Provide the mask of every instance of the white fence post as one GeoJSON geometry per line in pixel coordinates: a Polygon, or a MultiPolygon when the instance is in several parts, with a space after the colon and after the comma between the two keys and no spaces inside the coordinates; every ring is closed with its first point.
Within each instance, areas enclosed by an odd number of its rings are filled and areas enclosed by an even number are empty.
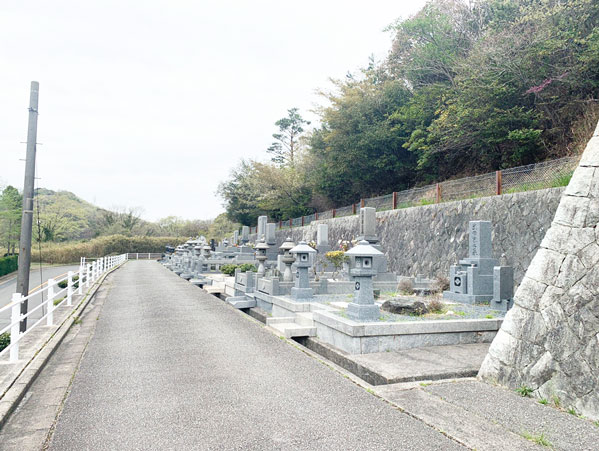
{"type": "Polygon", "coordinates": [[[91,275],[92,265],[91,264],[87,264],[86,275],[86,288],[89,288],[90,284],[90,279],[91,275]]]}
{"type": "Polygon", "coordinates": [[[19,293],[14,293],[12,296],[12,300],[13,304],[11,314],[11,322],[10,343],[11,345],[9,361],[12,362],[16,362],[19,357],[19,349],[20,327],[21,314],[20,313],[20,307],[22,300],[23,296],[19,293]]]}
{"type": "Polygon", "coordinates": [[[81,263],[79,268],[78,285],[77,290],[77,294],[82,295],[82,287],[83,281],[84,267],[83,263],[81,263]]]}
{"type": "Polygon", "coordinates": [[[47,282],[48,286],[47,301],[48,314],[47,315],[47,326],[53,325],[53,321],[54,299],[54,287],[55,283],[56,283],[54,279],[50,278],[47,282]]]}
{"type": "Polygon", "coordinates": [[[69,270],[68,274],[67,295],[67,301],[66,305],[69,306],[73,305],[72,304],[73,286],[73,272],[69,270]]]}

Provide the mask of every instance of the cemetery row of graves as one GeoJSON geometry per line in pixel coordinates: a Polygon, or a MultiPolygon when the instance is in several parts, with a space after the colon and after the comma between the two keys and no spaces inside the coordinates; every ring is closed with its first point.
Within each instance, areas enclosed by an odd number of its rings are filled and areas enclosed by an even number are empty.
{"type": "Polygon", "coordinates": [[[315,236],[296,243],[289,238],[278,246],[275,234],[277,224],[267,222],[267,216],[260,217],[254,242],[250,241],[250,229],[246,226],[229,238],[211,246],[203,236],[173,248],[168,248],[161,263],[185,280],[216,295],[237,309],[259,315],[271,329],[288,338],[316,337],[320,341],[349,354],[364,354],[440,345],[453,345],[491,342],[501,326],[503,318],[511,306],[514,288],[512,267],[502,266],[492,254],[491,223],[487,221],[470,221],[469,226],[469,253],[450,268],[447,284],[420,274],[396,274],[389,271],[385,252],[376,233],[376,208],[360,208],[359,235],[351,242],[342,243],[341,249],[334,249],[328,239],[328,224],[318,224],[315,236]]]}

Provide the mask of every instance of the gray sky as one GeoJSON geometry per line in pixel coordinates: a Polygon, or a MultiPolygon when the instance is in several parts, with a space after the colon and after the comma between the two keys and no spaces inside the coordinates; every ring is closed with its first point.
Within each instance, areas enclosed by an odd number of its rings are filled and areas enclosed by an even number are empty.
{"type": "Polygon", "coordinates": [[[386,0],[355,1],[329,0],[292,2],[282,1],[197,1],[55,0],[51,1],[1,0],[0,11],[0,184],[13,184],[22,190],[25,147],[30,80],[40,81],[38,169],[41,187],[67,190],[102,207],[123,206],[144,208],[144,218],[151,220],[170,215],[208,220],[224,210],[214,191],[241,158],[267,159],[265,152],[275,131],[274,122],[285,115],[288,108],[299,107],[305,118],[316,119],[307,111],[320,101],[314,90],[331,87],[327,79],[343,77],[347,71],[366,65],[370,54],[382,59],[390,48],[391,36],[382,30],[397,18],[411,16],[426,2],[419,0],[409,2],[386,0]]]}

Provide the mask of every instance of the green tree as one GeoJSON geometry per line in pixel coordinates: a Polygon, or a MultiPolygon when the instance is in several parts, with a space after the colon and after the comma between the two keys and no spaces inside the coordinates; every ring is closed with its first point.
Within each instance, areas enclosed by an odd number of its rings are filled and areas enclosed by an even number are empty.
{"type": "Polygon", "coordinates": [[[232,235],[234,231],[240,228],[241,224],[231,221],[228,217],[226,213],[222,213],[215,218],[211,223],[208,231],[205,236],[209,239],[213,238],[219,240],[232,235]]]}
{"type": "Polygon", "coordinates": [[[294,166],[301,146],[301,137],[304,130],[303,126],[311,124],[302,118],[298,111],[298,108],[292,108],[288,110],[288,116],[277,121],[275,125],[279,128],[279,132],[272,135],[275,140],[267,150],[267,152],[273,155],[271,161],[282,166],[294,166]]]}
{"type": "Polygon", "coordinates": [[[9,254],[14,254],[20,238],[21,221],[22,211],[22,196],[17,189],[9,185],[2,192],[0,196],[0,236],[3,244],[9,254]]]}
{"type": "Polygon", "coordinates": [[[360,80],[354,77],[335,81],[336,92],[322,94],[330,105],[321,110],[321,127],[313,133],[310,143],[315,166],[311,176],[315,191],[327,197],[333,204],[338,206],[355,202],[362,197],[387,193],[406,188],[413,182],[414,155],[403,147],[406,138],[397,129],[391,115],[409,100],[410,94],[404,83],[392,80],[380,80],[375,70],[366,70],[360,80]]]}
{"type": "Polygon", "coordinates": [[[259,208],[258,200],[259,190],[256,184],[257,178],[253,162],[248,160],[243,160],[232,171],[229,179],[220,183],[218,188],[217,193],[224,201],[225,206],[228,218],[232,221],[247,225],[253,224],[258,216],[264,212],[259,208]]]}
{"type": "Polygon", "coordinates": [[[599,11],[596,0],[484,0],[469,2],[458,0],[430,0],[415,16],[392,24],[393,40],[388,57],[379,63],[370,58],[367,67],[341,80],[333,80],[333,90],[322,93],[324,105],[317,110],[321,124],[310,133],[303,134],[303,122],[296,109],[289,110],[289,117],[277,122],[280,131],[269,149],[274,165],[249,161],[242,163],[220,189],[229,217],[245,224],[253,224],[257,215],[266,214],[275,219],[304,214],[313,208],[326,209],[350,204],[363,198],[457,177],[525,164],[574,153],[579,145],[587,140],[599,116],[599,11]],[[307,134],[308,152],[297,152],[297,144],[307,134]]]}

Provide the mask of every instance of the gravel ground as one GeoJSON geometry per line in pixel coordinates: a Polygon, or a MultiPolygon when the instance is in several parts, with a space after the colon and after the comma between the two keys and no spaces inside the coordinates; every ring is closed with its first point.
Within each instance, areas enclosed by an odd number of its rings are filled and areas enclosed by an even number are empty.
{"type": "Polygon", "coordinates": [[[112,290],[106,300],[96,328],[57,423],[51,449],[61,450],[198,449],[355,449],[450,450],[463,448],[449,438],[374,396],[333,370],[265,330],[262,326],[185,281],[155,262],[131,261],[115,274],[112,290]]]}
{"type": "MultiPolygon", "coordinates": [[[[401,315],[391,313],[381,310],[381,315],[378,321],[389,322],[453,320],[468,319],[499,319],[505,317],[505,312],[491,308],[487,305],[483,304],[478,304],[474,305],[457,303],[442,302],[444,307],[444,313],[431,313],[420,316],[412,315],[401,315]]],[[[348,303],[352,301],[354,295],[348,294],[340,295],[318,296],[314,298],[321,302],[330,305],[331,302],[344,302],[348,303]]],[[[426,303],[433,299],[432,298],[411,296],[400,296],[401,300],[412,301],[420,301],[426,303]]],[[[376,301],[379,305],[393,297],[382,297],[376,301]]],[[[342,317],[346,317],[345,309],[341,309],[335,313],[342,317]]]]}

